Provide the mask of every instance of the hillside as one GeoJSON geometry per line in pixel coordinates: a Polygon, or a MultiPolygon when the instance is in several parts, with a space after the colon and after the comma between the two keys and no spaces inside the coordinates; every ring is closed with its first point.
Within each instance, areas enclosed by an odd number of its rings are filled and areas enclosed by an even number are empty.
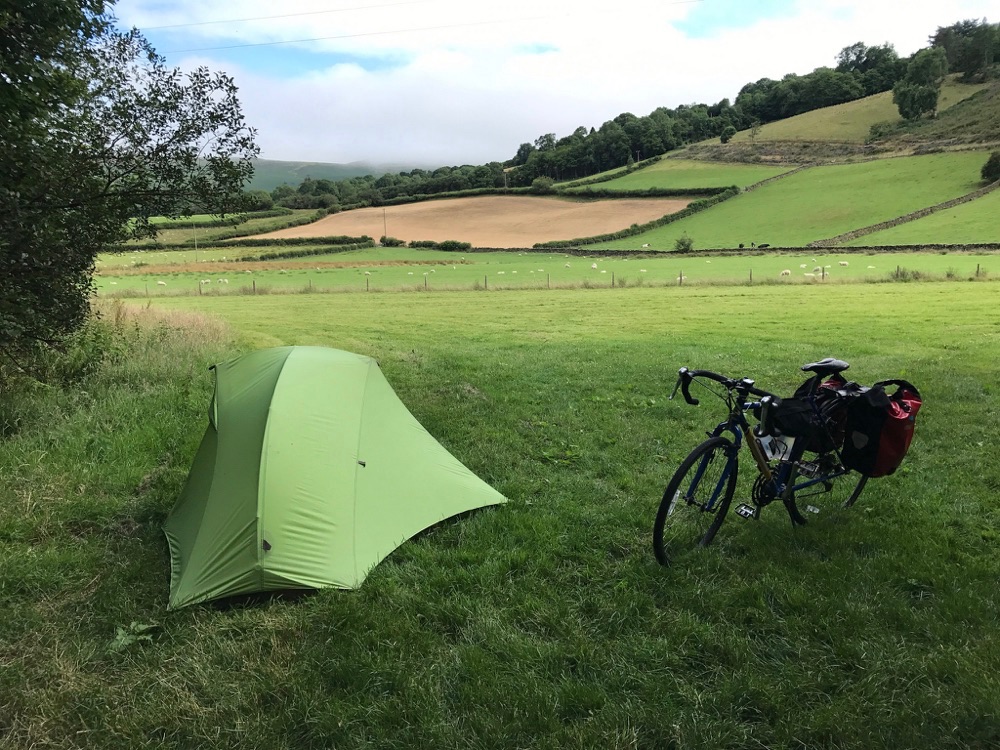
{"type": "Polygon", "coordinates": [[[421,165],[372,164],[357,162],[346,164],[315,162],[305,162],[258,159],[254,161],[255,173],[248,186],[249,190],[263,190],[270,191],[282,184],[297,186],[307,178],[336,181],[367,175],[378,175],[416,169],[421,165]]]}

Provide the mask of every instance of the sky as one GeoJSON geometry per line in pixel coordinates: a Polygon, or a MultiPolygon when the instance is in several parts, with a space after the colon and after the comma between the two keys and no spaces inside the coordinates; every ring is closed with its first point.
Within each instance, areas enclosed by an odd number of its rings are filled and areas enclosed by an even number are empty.
{"type": "Polygon", "coordinates": [[[255,128],[262,158],[295,161],[438,167],[512,159],[520,145],[552,132],[560,139],[581,126],[595,129],[624,111],[643,117],[658,107],[734,100],[745,83],[835,65],[840,49],[859,41],[869,45],[891,43],[902,57],[921,49],[936,29],[968,18],[997,22],[997,0],[577,0],[288,0],[282,3],[263,0],[118,0],[112,9],[122,28],[138,27],[170,65],[186,71],[203,65],[234,77],[248,124],[255,128]]]}

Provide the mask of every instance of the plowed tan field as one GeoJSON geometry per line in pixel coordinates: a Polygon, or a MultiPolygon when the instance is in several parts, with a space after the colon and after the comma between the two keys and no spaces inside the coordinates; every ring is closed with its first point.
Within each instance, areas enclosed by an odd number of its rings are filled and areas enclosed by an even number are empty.
{"type": "Polygon", "coordinates": [[[518,196],[485,196],[431,201],[380,208],[357,209],[329,216],[311,224],[259,235],[266,238],[278,238],[367,235],[377,239],[384,235],[407,241],[421,240],[470,242],[474,247],[510,248],[529,247],[540,242],[588,237],[625,229],[634,223],[642,224],[683,209],[694,199],[671,198],[571,201],[557,198],[518,196]]]}

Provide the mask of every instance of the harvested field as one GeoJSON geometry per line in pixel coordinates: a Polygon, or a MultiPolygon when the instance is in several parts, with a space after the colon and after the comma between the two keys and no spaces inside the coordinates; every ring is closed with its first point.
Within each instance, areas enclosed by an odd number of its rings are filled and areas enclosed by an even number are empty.
{"type": "Polygon", "coordinates": [[[358,209],[333,215],[310,224],[263,234],[261,238],[287,238],[347,235],[351,236],[368,235],[376,238],[386,235],[406,241],[423,240],[469,242],[475,247],[514,248],[530,247],[539,242],[587,237],[625,229],[634,223],[641,224],[681,210],[693,200],[689,198],[604,200],[568,200],[560,198],[517,196],[484,196],[431,201],[387,207],[358,209]]]}

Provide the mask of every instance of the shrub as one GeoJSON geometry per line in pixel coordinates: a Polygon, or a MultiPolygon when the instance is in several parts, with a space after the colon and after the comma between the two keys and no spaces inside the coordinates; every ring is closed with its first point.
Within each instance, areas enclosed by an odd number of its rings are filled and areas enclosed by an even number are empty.
{"type": "Polygon", "coordinates": [[[1000,151],[993,152],[982,168],[981,175],[984,182],[991,183],[1000,180],[1000,151]]]}
{"type": "Polygon", "coordinates": [[[379,241],[379,244],[384,247],[400,247],[405,245],[405,241],[394,237],[382,236],[379,241]]]}
{"type": "Polygon", "coordinates": [[[686,232],[675,240],[675,249],[677,252],[684,253],[692,251],[694,248],[694,241],[686,232]]]}
{"type": "Polygon", "coordinates": [[[726,144],[735,136],[737,132],[736,128],[732,125],[727,125],[723,130],[720,136],[721,143],[726,144]]]}
{"type": "Polygon", "coordinates": [[[531,186],[531,191],[535,193],[545,194],[554,192],[554,185],[555,181],[549,177],[542,176],[534,179],[531,186]]]}
{"type": "Polygon", "coordinates": [[[447,251],[462,251],[471,249],[471,243],[452,240],[447,240],[437,244],[437,249],[447,251]]]}

